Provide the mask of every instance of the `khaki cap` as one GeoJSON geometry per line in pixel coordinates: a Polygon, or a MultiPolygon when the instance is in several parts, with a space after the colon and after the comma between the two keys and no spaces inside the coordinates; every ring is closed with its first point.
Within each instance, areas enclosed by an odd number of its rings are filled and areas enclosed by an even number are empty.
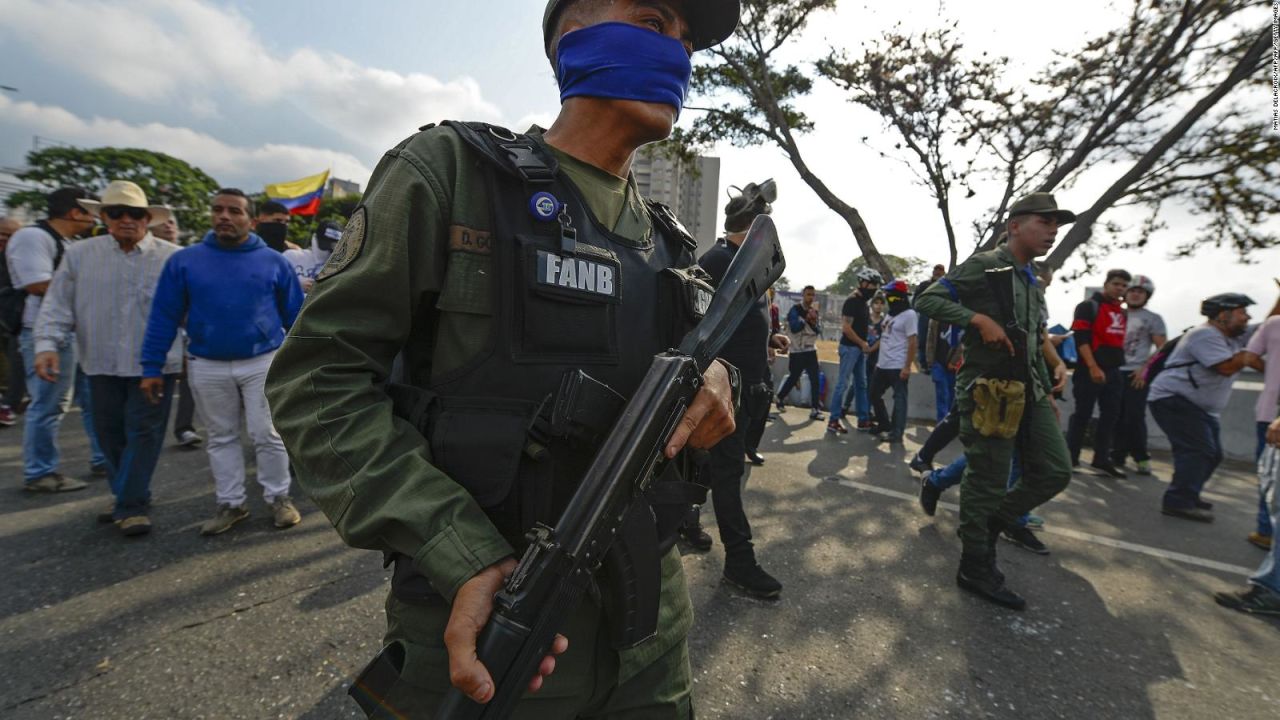
{"type": "MultiPolygon", "coordinates": [[[[683,0],[685,18],[690,28],[692,44],[695,50],[704,50],[723,42],[731,36],[736,29],[739,22],[741,11],[740,0],[683,0]]],[[[548,0],[543,21],[544,50],[550,58],[551,37],[554,22],[559,11],[575,0],[548,0]]]]}

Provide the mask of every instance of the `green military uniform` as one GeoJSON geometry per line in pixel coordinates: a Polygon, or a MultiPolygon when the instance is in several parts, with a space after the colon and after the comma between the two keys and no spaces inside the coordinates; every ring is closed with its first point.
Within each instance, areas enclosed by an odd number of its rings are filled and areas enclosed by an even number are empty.
{"type": "MultiPolygon", "coordinates": [[[[402,348],[407,384],[426,387],[485,352],[492,324],[491,212],[484,165],[453,129],[442,127],[422,131],[387,153],[376,168],[363,199],[272,366],[266,385],[276,427],[285,439],[301,486],[323,511],[349,545],[403,555],[442,597],[414,604],[389,596],[387,641],[404,642],[406,667],[385,702],[406,717],[428,717],[450,683],[443,635],[451,600],[461,585],[484,568],[512,555],[514,550],[470,494],[433,465],[430,447],[417,429],[395,415],[383,387],[402,348]]],[[[661,606],[656,637],[630,650],[613,651],[596,602],[584,600],[565,632],[571,643],[541,691],[520,703],[516,718],[589,717],[682,718],[691,716],[691,681],[686,640],[693,614],[678,553],[673,548],[662,560],[661,606]]],[[[633,179],[624,180],[550,148],[596,218],[620,240],[643,245],[654,231],[633,179]]]]}
{"type": "Polygon", "coordinates": [[[1040,349],[1047,314],[1045,297],[1029,266],[1019,265],[1008,245],[974,255],[917,298],[918,311],[940,322],[967,328],[975,314],[983,314],[1004,325],[1002,310],[987,281],[986,270],[1014,266],[1011,276],[1015,322],[1028,333],[1028,352],[1022,357],[1029,382],[1027,402],[1018,438],[983,437],[974,428],[972,416],[975,405],[971,392],[976,379],[1008,371],[1011,361],[1007,349],[987,347],[976,329],[969,328],[964,337],[965,363],[958,373],[956,409],[961,419],[961,436],[968,462],[961,484],[960,536],[966,553],[985,554],[989,547],[988,519],[993,517],[1006,526],[1064,490],[1072,475],[1066,443],[1052,406],[1050,374],[1040,349]],[[1018,448],[1024,473],[1013,489],[1006,491],[1014,448],[1018,448]]]}

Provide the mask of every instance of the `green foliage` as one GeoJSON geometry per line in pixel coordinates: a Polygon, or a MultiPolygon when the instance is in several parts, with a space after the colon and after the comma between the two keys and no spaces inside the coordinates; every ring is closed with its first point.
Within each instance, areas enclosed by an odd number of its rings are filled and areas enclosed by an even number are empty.
{"type": "MultiPolygon", "coordinates": [[[[901,257],[884,253],[883,258],[888,265],[895,279],[903,279],[914,285],[918,280],[923,279],[929,264],[923,259],[916,257],[901,257]]],[[[864,257],[857,257],[839,274],[835,282],[825,288],[824,292],[839,296],[849,295],[857,286],[858,282],[855,276],[855,272],[868,265],[864,257]]],[[[886,282],[891,278],[885,278],[886,282]]]]}
{"type": "Polygon", "coordinates": [[[177,158],[150,150],[106,147],[91,149],[51,147],[30,152],[26,157],[28,169],[17,176],[22,180],[35,184],[38,189],[13,193],[6,202],[12,209],[23,205],[38,214],[43,211],[47,193],[59,187],[75,185],[99,194],[112,180],[127,180],[138,184],[146,194],[150,203],[172,207],[183,229],[196,232],[208,225],[209,201],[211,195],[219,186],[215,180],[199,169],[177,158]]]}

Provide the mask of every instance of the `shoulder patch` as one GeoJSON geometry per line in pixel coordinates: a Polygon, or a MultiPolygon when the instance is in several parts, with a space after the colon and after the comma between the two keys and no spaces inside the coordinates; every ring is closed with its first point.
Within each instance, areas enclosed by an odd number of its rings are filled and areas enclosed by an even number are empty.
{"type": "Polygon", "coordinates": [[[316,277],[317,282],[333,276],[345,270],[359,255],[362,249],[365,238],[366,228],[366,208],[362,206],[357,208],[348,221],[343,231],[341,239],[334,248],[329,258],[316,277]]]}

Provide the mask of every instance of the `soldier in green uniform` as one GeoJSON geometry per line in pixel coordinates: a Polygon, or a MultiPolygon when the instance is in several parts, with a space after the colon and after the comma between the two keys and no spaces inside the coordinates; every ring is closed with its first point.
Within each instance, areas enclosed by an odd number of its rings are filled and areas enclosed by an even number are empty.
{"type": "Polygon", "coordinates": [[[958,375],[957,407],[968,466],[961,481],[960,535],[963,547],[957,585],[990,601],[1016,609],[1025,608],[1025,600],[1004,586],[1004,577],[996,565],[995,540],[1022,515],[1054,497],[1068,485],[1071,475],[1070,459],[1051,394],[1066,372],[1048,343],[1044,328],[1046,298],[1033,273],[1032,260],[1051,251],[1059,226],[1075,221],[1074,213],[1059,209],[1051,193],[1034,193],[1017,200],[1009,211],[1007,242],[994,250],[975,254],[920,296],[916,303],[921,312],[939,321],[968,328],[964,338],[965,363],[958,375]],[[1005,492],[1015,448],[1024,467],[1020,481],[1005,492]],[[1053,381],[1046,358],[1053,364],[1053,381]]]}
{"type": "MultiPolygon", "coordinates": [[[[357,681],[352,693],[372,717],[429,718],[451,683],[479,703],[493,697],[493,679],[475,656],[475,640],[533,522],[553,524],[625,396],[634,390],[655,354],[675,345],[705,309],[711,286],[692,258],[696,245],[666,208],[641,199],[629,169],[637,147],[668,137],[689,88],[691,53],[725,41],[739,22],[739,0],[549,0],[544,19],[544,44],[561,86],[562,110],[551,128],[522,134],[477,122],[425,128],[384,155],[271,370],[266,391],[302,487],[350,545],[382,551],[395,568],[386,608],[388,650],[357,681]]],[[[609,565],[553,646],[515,712],[517,718],[690,718],[692,684],[686,638],[693,614],[674,540],[685,506],[671,507],[656,495],[651,501],[659,532],[649,607],[659,606],[653,627],[634,629],[609,616],[609,565]]],[[[732,366],[716,363],[666,449],[671,458],[684,446],[708,448],[733,431],[732,366]]],[[[673,462],[654,487],[683,487],[673,462]]]]}

